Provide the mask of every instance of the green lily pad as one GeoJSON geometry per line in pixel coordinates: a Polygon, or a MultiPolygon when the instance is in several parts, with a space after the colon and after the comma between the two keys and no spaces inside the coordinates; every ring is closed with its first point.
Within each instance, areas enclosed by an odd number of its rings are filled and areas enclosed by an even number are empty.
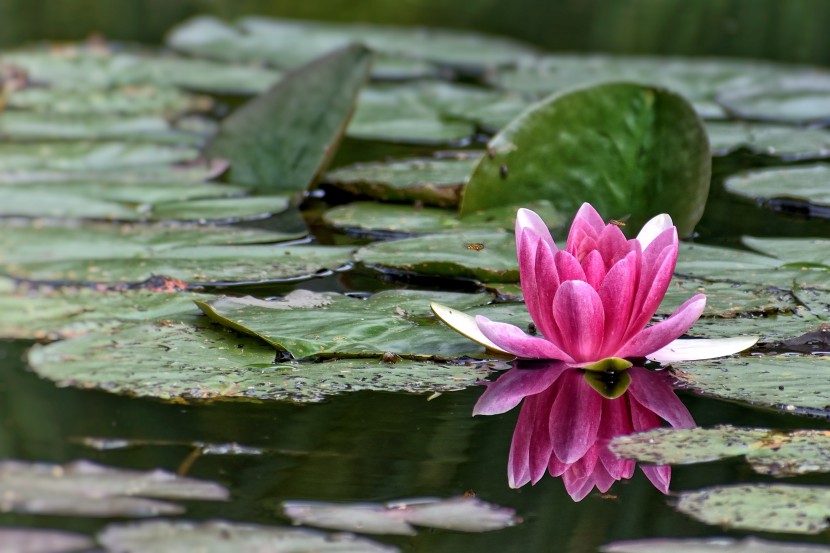
{"type": "Polygon", "coordinates": [[[481,357],[481,348],[461,336],[451,332],[438,323],[429,310],[429,302],[434,301],[448,303],[462,309],[487,303],[490,297],[482,294],[467,294],[393,290],[383,291],[365,300],[332,293],[315,293],[298,289],[281,300],[266,301],[249,298],[226,297],[210,302],[196,302],[205,314],[217,322],[234,329],[261,338],[276,348],[287,352],[297,359],[313,356],[338,357],[380,357],[388,352],[405,358],[455,358],[472,355],[481,357]]]}
{"type": "Polygon", "coordinates": [[[62,386],[102,389],[113,393],[162,398],[285,400],[300,402],[318,402],[331,395],[360,390],[390,391],[415,393],[458,390],[471,386],[489,374],[488,363],[434,363],[393,358],[396,362],[383,363],[379,358],[310,362],[274,363],[275,349],[263,341],[217,328],[203,328],[181,323],[168,323],[121,327],[107,332],[93,333],[31,349],[28,358],[31,367],[37,374],[62,386]]]}
{"type": "Polygon", "coordinates": [[[333,553],[395,553],[399,549],[348,534],[331,534],[304,529],[267,526],[221,521],[198,522],[156,520],[139,523],[123,524],[110,524],[98,534],[98,541],[109,550],[124,553],[142,553],[153,551],[175,553],[189,551],[197,551],[205,553],[260,553],[266,551],[333,553]]]}
{"type": "Polygon", "coordinates": [[[513,509],[501,508],[474,497],[461,496],[447,499],[423,498],[392,501],[383,504],[371,503],[332,503],[308,501],[287,501],[282,504],[283,513],[295,524],[301,524],[329,529],[354,531],[359,533],[415,535],[416,531],[413,525],[469,532],[480,532],[502,529],[520,523],[513,509]]]}
{"type": "Polygon", "coordinates": [[[442,207],[454,207],[458,205],[463,187],[478,160],[479,153],[466,154],[460,152],[451,156],[438,158],[415,158],[385,162],[363,163],[339,168],[324,175],[323,182],[356,195],[365,195],[381,201],[406,202],[415,202],[442,207]]]}
{"type": "Polygon", "coordinates": [[[804,204],[826,207],[830,206],[830,192],[827,188],[826,184],[830,175],[830,166],[820,164],[787,168],[773,168],[748,172],[733,176],[725,180],[724,185],[726,190],[734,194],[756,200],[760,200],[767,204],[775,205],[777,200],[784,200],[804,204]]]}
{"type": "Polygon", "coordinates": [[[217,221],[230,222],[263,217],[285,211],[291,203],[291,197],[287,195],[261,195],[256,196],[229,198],[211,198],[161,203],[154,206],[148,219],[162,221],[174,220],[181,221],[217,221]]]}
{"type": "Polygon", "coordinates": [[[190,161],[199,157],[199,152],[195,148],[170,145],[133,143],[125,142],[58,142],[12,143],[0,142],[0,156],[3,160],[3,172],[60,171],[65,172],[122,169],[127,169],[146,164],[170,164],[190,161]]]}
{"type": "Polygon", "coordinates": [[[789,265],[793,268],[809,268],[830,269],[830,239],[818,238],[760,238],[744,236],[741,241],[749,247],[764,254],[774,257],[789,265]]]}
{"type": "Polygon", "coordinates": [[[148,85],[127,85],[109,88],[94,88],[71,90],[43,87],[31,87],[13,91],[6,100],[7,108],[43,112],[69,114],[118,114],[145,115],[154,114],[170,116],[186,112],[211,110],[214,102],[210,97],[190,94],[173,87],[163,87],[148,85]]]}
{"type": "Polygon", "coordinates": [[[164,143],[186,145],[197,145],[205,141],[209,136],[178,129],[164,117],[153,115],[86,114],[16,111],[7,111],[0,114],[0,139],[12,141],[61,140],[121,140],[136,142],[164,143]]]}
{"type": "Polygon", "coordinates": [[[68,553],[87,550],[93,547],[94,543],[89,537],[79,534],[56,530],[42,529],[10,528],[0,528],[0,553],[68,553]]]}
{"type": "Polygon", "coordinates": [[[740,401],[756,405],[771,407],[789,412],[809,414],[830,419],[830,357],[794,354],[771,355],[727,358],[694,362],[672,363],[675,376],[684,387],[722,399],[740,401]]]}
{"type": "Polygon", "coordinates": [[[382,270],[411,273],[442,277],[475,279],[484,282],[516,282],[519,278],[513,233],[486,231],[455,232],[447,235],[430,235],[400,240],[374,243],[359,249],[354,259],[365,265],[382,270]]]}
{"type": "Polygon", "coordinates": [[[127,85],[140,85],[173,86],[219,94],[257,94],[267,89],[281,78],[281,72],[258,65],[228,64],[196,59],[156,54],[149,51],[121,51],[115,52],[82,44],[71,44],[62,46],[5,52],[0,57],[0,64],[11,65],[24,69],[31,80],[41,83],[47,83],[50,87],[76,89],[102,88],[127,85]]]}
{"type": "Polygon", "coordinates": [[[65,465],[5,461],[0,464],[0,489],[3,499],[0,503],[0,511],[8,512],[108,517],[123,516],[156,516],[160,514],[180,514],[185,510],[177,504],[148,499],[148,497],[176,499],[221,501],[229,498],[228,490],[214,482],[186,478],[161,470],[145,472],[112,468],[85,461],[79,461],[65,465]]]}
{"type": "MultiPolygon", "coordinates": [[[[53,169],[9,170],[0,171],[0,185],[42,184],[53,183],[85,183],[92,186],[107,183],[113,188],[135,184],[162,184],[162,188],[179,187],[179,192],[184,184],[195,184],[214,179],[223,173],[228,167],[227,161],[197,159],[176,165],[154,162],[148,158],[145,163],[133,165],[126,168],[118,167],[91,168],[87,170],[75,166],[72,170],[53,169]]],[[[230,194],[241,193],[248,189],[232,188],[225,184],[215,184],[224,187],[230,194]]],[[[183,197],[176,194],[169,200],[186,199],[193,196],[188,195],[183,197]]],[[[140,202],[143,198],[128,196],[131,201],[140,202]]],[[[148,194],[152,196],[157,191],[148,186],[148,194]]],[[[108,194],[112,195],[114,191],[110,190],[108,194]]]]}
{"type": "Polygon", "coordinates": [[[780,313],[789,313],[795,310],[798,304],[789,291],[773,288],[764,288],[760,286],[722,282],[708,282],[698,279],[674,277],[657,312],[662,315],[671,314],[684,302],[695,294],[702,293],[706,295],[706,306],[703,317],[717,316],[731,319],[737,316],[752,315],[756,316],[780,313]]]}
{"type": "Polygon", "coordinates": [[[755,471],[763,474],[781,477],[816,472],[830,472],[830,432],[818,430],[799,430],[786,433],[760,428],[742,428],[726,425],[709,428],[675,429],[663,428],[627,436],[616,437],[609,446],[617,457],[661,465],[668,464],[691,464],[744,455],[755,471]]]}
{"type": "Polygon", "coordinates": [[[363,46],[354,45],[337,51],[289,74],[266,93],[252,100],[223,121],[218,135],[207,147],[208,154],[231,161],[231,177],[235,182],[273,191],[295,192],[306,189],[324,170],[336,151],[352,112],[359,90],[367,79],[371,60],[370,53],[363,46]]]}
{"type": "Polygon", "coordinates": [[[620,541],[605,545],[600,548],[601,553],[830,553],[830,548],[815,544],[787,543],[783,542],[762,540],[754,537],[749,537],[741,540],[724,538],[682,539],[652,539],[620,541]]]}
{"type": "Polygon", "coordinates": [[[460,210],[461,217],[501,204],[552,198],[560,211],[575,212],[584,201],[589,201],[605,216],[619,218],[630,215],[629,228],[638,228],[649,218],[664,211],[670,214],[682,235],[689,235],[702,215],[708,192],[711,160],[705,131],[696,114],[682,97],[666,90],[622,83],[613,83],[579,90],[552,97],[530,108],[494,137],[466,187],[460,210]]]}
{"type": "Polygon", "coordinates": [[[745,484],[729,486],[721,486],[680,493],[676,505],[678,510],[704,523],[742,530],[812,534],[817,534],[827,528],[830,517],[830,487],[785,485],[781,484],[745,484]]]}
{"type": "Polygon", "coordinates": [[[728,91],[718,96],[718,102],[737,118],[798,124],[826,123],[830,118],[830,75],[818,72],[815,77],[796,79],[791,78],[759,86],[728,91]]]}
{"type": "Polygon", "coordinates": [[[763,344],[774,344],[816,330],[824,321],[803,309],[796,309],[792,314],[784,313],[758,316],[744,314],[735,318],[721,317],[701,317],[687,333],[690,337],[723,338],[744,335],[760,336],[759,342],[763,344]]]}
{"type": "Polygon", "coordinates": [[[739,150],[744,149],[756,154],[761,154],[786,160],[823,159],[830,156],[830,131],[824,129],[795,127],[791,126],[740,122],[721,122],[714,121],[705,123],[713,156],[724,156],[739,150]]]}

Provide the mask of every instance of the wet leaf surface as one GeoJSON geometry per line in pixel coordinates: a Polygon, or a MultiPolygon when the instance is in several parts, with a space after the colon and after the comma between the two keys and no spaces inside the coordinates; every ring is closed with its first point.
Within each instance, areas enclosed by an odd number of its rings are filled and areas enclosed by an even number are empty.
{"type": "Polygon", "coordinates": [[[602,546],[600,550],[603,553],[758,553],[827,553],[830,548],[815,544],[802,544],[763,540],[753,537],[749,537],[738,540],[727,538],[671,539],[664,538],[620,541],[602,546]]]}
{"type": "Polygon", "coordinates": [[[133,143],[112,141],[108,142],[80,141],[76,142],[48,142],[14,143],[0,142],[0,156],[3,160],[3,172],[59,171],[63,172],[122,169],[151,164],[155,165],[187,162],[199,158],[199,152],[195,148],[170,145],[133,143]]]}
{"type": "Polygon", "coordinates": [[[825,185],[830,175],[830,166],[818,164],[807,166],[784,168],[773,168],[743,173],[731,177],[725,180],[724,185],[728,192],[761,202],[772,208],[781,206],[783,201],[787,203],[789,209],[799,205],[810,213],[817,215],[819,210],[812,209],[808,206],[830,207],[830,192],[825,185]]]}
{"type": "Polygon", "coordinates": [[[713,121],[705,123],[713,155],[722,156],[744,149],[753,153],[788,160],[822,159],[830,156],[830,131],[823,129],[734,121],[736,122],[724,122],[713,121]]]}
{"type": "Polygon", "coordinates": [[[94,543],[89,537],[79,534],[56,530],[15,528],[0,528],[0,553],[66,553],[84,551],[92,547],[94,543]]]}
{"type": "Polygon", "coordinates": [[[426,498],[391,501],[383,504],[371,503],[331,503],[307,501],[287,501],[282,504],[283,513],[295,524],[302,524],[330,529],[345,530],[361,533],[415,535],[416,531],[412,525],[468,532],[482,532],[502,529],[521,522],[512,509],[499,507],[474,497],[455,497],[447,499],[426,498]]]}
{"type": "Polygon", "coordinates": [[[816,71],[815,75],[798,78],[782,78],[779,82],[766,83],[760,86],[743,88],[733,91],[728,91],[718,96],[718,101],[732,115],[741,119],[780,122],[803,125],[830,122],[830,100],[828,96],[830,89],[830,74],[816,71]]]}
{"type": "Polygon", "coordinates": [[[679,511],[705,523],[733,529],[806,534],[817,534],[827,528],[830,511],[830,487],[775,484],[745,484],[729,486],[720,486],[694,491],[680,492],[676,505],[679,511]]]}

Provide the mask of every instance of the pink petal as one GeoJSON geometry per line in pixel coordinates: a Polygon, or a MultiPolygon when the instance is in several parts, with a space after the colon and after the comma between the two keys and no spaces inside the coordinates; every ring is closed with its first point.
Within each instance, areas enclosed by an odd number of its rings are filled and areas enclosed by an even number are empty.
{"type": "Polygon", "coordinates": [[[636,238],[641,243],[643,251],[661,234],[666,230],[674,226],[671,217],[667,214],[660,214],[649,220],[641,229],[636,238]]]}
{"type": "Polygon", "coordinates": [[[606,225],[602,217],[590,203],[585,202],[580,207],[575,216],[574,223],[572,224],[583,224],[593,229],[597,235],[602,232],[602,231],[606,225]]]}
{"type": "Polygon", "coordinates": [[[517,244],[517,253],[520,275],[520,282],[525,303],[532,320],[536,322],[540,319],[541,315],[539,311],[541,304],[538,299],[539,291],[545,288],[537,282],[535,265],[537,249],[542,240],[531,230],[517,230],[516,240],[517,244]]]}
{"type": "MultiPolygon", "coordinates": [[[[692,428],[696,426],[695,422],[687,408],[674,392],[673,388],[666,374],[653,372],[641,367],[630,367],[629,372],[631,373],[632,381],[628,391],[635,401],[632,405],[632,412],[639,409],[644,409],[665,420],[674,428],[692,428]]],[[[634,430],[638,431],[650,429],[639,427],[634,423],[634,430]]],[[[658,423],[651,427],[657,427],[658,423]]]]}
{"type": "Polygon", "coordinates": [[[704,294],[698,294],[686,301],[667,319],[644,329],[633,337],[623,346],[618,354],[619,357],[645,357],[663,348],[690,329],[705,309],[706,298],[704,294]]]}
{"type": "Polygon", "coordinates": [[[566,250],[581,260],[589,251],[596,249],[596,242],[605,226],[603,219],[590,204],[584,203],[577,213],[571,226],[568,237],[566,246],[566,250]]]}
{"type": "Polygon", "coordinates": [[[543,338],[528,335],[520,328],[510,324],[492,321],[485,317],[480,315],[475,318],[476,323],[482,334],[500,348],[518,357],[526,359],[547,359],[573,362],[573,358],[551,342],[543,338]]]}
{"type": "Polygon", "coordinates": [[[529,447],[529,471],[532,485],[536,483],[545,475],[552,453],[552,445],[550,440],[549,421],[549,416],[556,393],[543,393],[528,397],[525,401],[531,403],[534,414],[534,426],[529,447]]]}
{"type": "Polygon", "coordinates": [[[690,361],[715,358],[731,355],[747,349],[755,344],[760,336],[740,336],[731,338],[711,339],[677,339],[660,349],[648,355],[648,359],[664,363],[680,361],[690,361]]]}
{"type": "Polygon", "coordinates": [[[627,327],[625,339],[629,339],[642,330],[651,319],[665,295],[672,277],[676,263],[677,249],[672,246],[667,246],[655,257],[647,261],[644,254],[641,262],[639,280],[634,302],[631,313],[631,318],[627,327]]]}
{"type": "Polygon", "coordinates": [[[601,253],[607,267],[610,267],[620,259],[626,256],[630,250],[628,241],[618,226],[614,225],[607,225],[601,233],[597,245],[598,249],[601,253]]]}
{"type": "Polygon", "coordinates": [[[487,383],[487,388],[474,406],[473,415],[491,415],[504,413],[510,410],[520,403],[523,398],[543,392],[553,384],[567,367],[565,363],[559,362],[551,362],[543,364],[536,364],[537,368],[523,368],[519,365],[502,374],[495,382],[487,383]]]}
{"type": "Polygon", "coordinates": [[[538,214],[529,209],[521,208],[517,211],[515,226],[515,234],[517,242],[517,250],[520,246],[519,241],[523,230],[528,229],[532,231],[537,237],[542,239],[547,243],[551,250],[555,251],[558,249],[551,235],[547,226],[538,214]]]}
{"type": "Polygon", "coordinates": [[[669,488],[671,477],[671,467],[666,465],[656,466],[649,466],[645,465],[640,467],[647,477],[658,490],[665,494],[669,494],[669,488]]]}
{"type": "Polygon", "coordinates": [[[559,276],[554,259],[554,252],[542,244],[536,249],[535,270],[535,279],[537,283],[542,283],[537,291],[536,300],[538,302],[533,311],[532,317],[538,329],[545,338],[557,345],[561,345],[561,338],[558,327],[553,317],[552,305],[555,294],[560,284],[559,276]]]}
{"type": "Polygon", "coordinates": [[[592,477],[595,485],[600,493],[606,493],[611,487],[620,478],[616,478],[608,472],[602,463],[597,463],[595,466],[592,477]]]}
{"type": "Polygon", "coordinates": [[[573,280],[586,281],[585,274],[577,258],[568,252],[563,250],[558,250],[554,255],[554,262],[558,275],[560,285],[569,280],[573,280]]]}
{"type": "Polygon", "coordinates": [[[566,490],[571,497],[573,501],[578,502],[582,500],[593,490],[594,486],[593,480],[587,479],[575,481],[566,480],[563,474],[563,480],[565,484],[566,490]]]}
{"type": "Polygon", "coordinates": [[[574,501],[581,501],[594,487],[595,483],[593,478],[594,470],[597,465],[597,456],[593,448],[587,454],[570,466],[568,470],[562,475],[564,486],[574,501]]]}
{"type": "Polygon", "coordinates": [[[598,434],[604,443],[599,452],[599,457],[608,474],[615,479],[621,479],[629,470],[629,460],[619,458],[608,449],[607,442],[616,437],[631,434],[633,430],[631,423],[628,398],[625,396],[612,400],[603,398],[602,417],[600,429],[598,434]]]}
{"type": "Polygon", "coordinates": [[[630,319],[638,275],[638,260],[639,252],[632,252],[613,266],[605,277],[598,291],[602,302],[605,320],[602,357],[614,356],[624,337],[630,319]]]}
{"type": "Polygon", "coordinates": [[[518,488],[530,482],[529,461],[529,446],[531,437],[533,430],[533,414],[531,409],[524,403],[520,412],[514,431],[511,444],[508,461],[508,480],[510,488],[518,488]]]}
{"type": "Polygon", "coordinates": [[[573,463],[582,458],[595,443],[601,418],[602,397],[586,384],[579,370],[572,370],[565,373],[558,384],[560,390],[554,402],[550,415],[550,429],[553,451],[557,458],[564,463],[573,463]]]}
{"type": "Polygon", "coordinates": [[[594,288],[598,290],[606,274],[606,266],[601,254],[598,250],[593,250],[581,260],[581,265],[585,275],[586,282],[594,288]]]}
{"type": "Polygon", "coordinates": [[[599,294],[588,283],[581,281],[565,281],[560,286],[553,301],[553,314],[559,328],[561,339],[561,344],[576,362],[599,360],[605,327],[604,310],[599,294]]]}

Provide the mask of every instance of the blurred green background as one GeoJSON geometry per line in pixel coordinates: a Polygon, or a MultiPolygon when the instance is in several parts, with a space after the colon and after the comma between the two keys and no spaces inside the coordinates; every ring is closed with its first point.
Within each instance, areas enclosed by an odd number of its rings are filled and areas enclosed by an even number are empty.
{"type": "Polygon", "coordinates": [[[21,0],[0,0],[0,47],[8,47],[40,39],[76,40],[98,32],[111,39],[159,44],[168,28],[193,15],[207,13],[227,18],[250,14],[310,19],[398,24],[417,24],[476,30],[519,38],[549,50],[747,57],[830,65],[830,2],[823,0],[516,0],[394,0],[21,0]]]}

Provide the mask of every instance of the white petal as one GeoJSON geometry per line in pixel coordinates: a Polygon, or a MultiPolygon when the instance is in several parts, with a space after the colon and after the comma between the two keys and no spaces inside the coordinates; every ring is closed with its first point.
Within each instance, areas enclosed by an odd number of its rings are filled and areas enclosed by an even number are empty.
{"type": "Polygon", "coordinates": [[[650,243],[665,230],[672,227],[673,223],[671,217],[667,214],[660,214],[649,220],[642,228],[636,238],[641,244],[642,250],[645,250],[650,243]]]}
{"type": "Polygon", "coordinates": [[[741,336],[732,338],[710,339],[677,339],[660,349],[646,356],[650,360],[661,362],[690,361],[708,359],[726,356],[742,351],[754,345],[758,340],[760,336],[741,336]]]}
{"type": "Polygon", "coordinates": [[[558,250],[548,228],[542,219],[534,211],[524,208],[520,208],[517,212],[515,227],[515,234],[518,242],[521,236],[522,229],[530,229],[539,237],[545,240],[554,252],[558,250]]]}
{"type": "Polygon", "coordinates": [[[493,351],[507,355],[512,355],[499,347],[487,338],[479,329],[474,317],[467,314],[436,303],[431,303],[430,306],[434,314],[452,329],[473,341],[478,343],[493,351]]]}

